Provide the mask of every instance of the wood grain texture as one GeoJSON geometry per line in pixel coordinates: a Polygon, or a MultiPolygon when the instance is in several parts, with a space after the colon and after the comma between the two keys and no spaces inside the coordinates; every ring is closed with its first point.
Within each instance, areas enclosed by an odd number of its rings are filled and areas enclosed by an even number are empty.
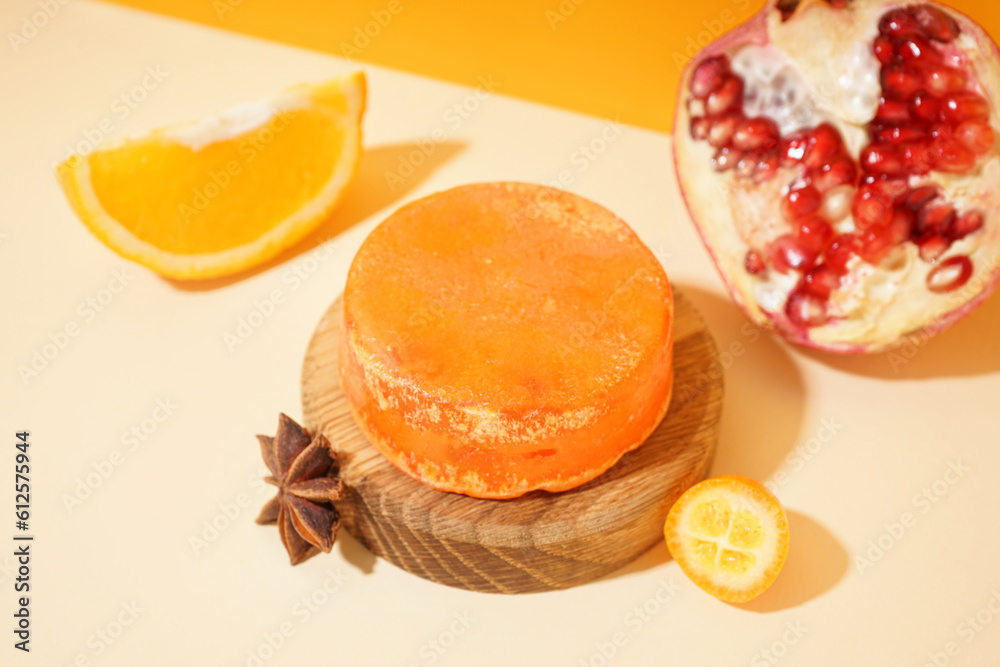
{"type": "Polygon", "coordinates": [[[626,455],[603,475],[576,489],[556,494],[538,491],[510,500],[485,500],[435,490],[399,471],[373,447],[357,428],[340,387],[338,372],[338,342],[343,302],[338,298],[320,321],[307,350],[302,377],[303,416],[307,429],[323,432],[342,456],[341,474],[350,491],[338,505],[344,528],[374,553],[408,571],[432,581],[476,591],[510,593],[535,592],[576,586],[617,570],[663,539],[661,530],[670,505],[683,491],[706,475],[716,447],[724,388],[716,360],[717,350],[701,318],[683,295],[675,291],[675,371],[673,397],[667,416],[644,444],[626,455]]]}

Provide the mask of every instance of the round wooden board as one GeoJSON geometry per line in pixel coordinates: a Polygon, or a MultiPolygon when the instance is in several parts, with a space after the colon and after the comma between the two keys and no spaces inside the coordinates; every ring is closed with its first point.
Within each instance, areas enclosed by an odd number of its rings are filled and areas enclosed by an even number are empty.
{"type": "Polygon", "coordinates": [[[646,442],[598,478],[576,489],[555,494],[539,491],[511,500],[485,500],[435,490],[399,471],[372,446],[357,428],[340,387],[338,372],[338,339],[341,331],[342,301],[338,298],[322,318],[310,342],[304,361],[302,384],[304,423],[312,432],[323,432],[342,456],[341,474],[349,491],[337,505],[344,527],[371,551],[411,573],[439,583],[482,592],[522,593],[564,588],[588,582],[620,568],[663,539],[662,529],[669,507],[682,492],[706,475],[715,449],[722,407],[723,385],[715,345],[699,315],[683,295],[675,292],[675,371],[673,397],[667,416],[646,442]]]}

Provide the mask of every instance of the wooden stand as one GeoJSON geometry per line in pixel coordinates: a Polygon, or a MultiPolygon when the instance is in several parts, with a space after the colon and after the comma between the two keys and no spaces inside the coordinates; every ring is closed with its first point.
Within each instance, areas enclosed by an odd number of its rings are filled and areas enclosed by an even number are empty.
{"type": "Polygon", "coordinates": [[[476,591],[511,593],[535,592],[576,586],[617,570],[663,539],[662,530],[669,507],[682,492],[706,475],[716,444],[722,405],[723,387],[713,342],[697,312],[682,294],[675,293],[675,371],[673,397],[668,414],[650,438],[600,477],[576,489],[555,494],[539,491],[511,500],[485,500],[435,490],[402,473],[375,450],[357,428],[340,388],[338,373],[338,341],[341,325],[342,301],[338,298],[320,321],[307,350],[302,374],[304,423],[312,432],[323,432],[342,456],[341,474],[350,492],[337,506],[345,528],[374,553],[408,571],[432,581],[476,591]]]}

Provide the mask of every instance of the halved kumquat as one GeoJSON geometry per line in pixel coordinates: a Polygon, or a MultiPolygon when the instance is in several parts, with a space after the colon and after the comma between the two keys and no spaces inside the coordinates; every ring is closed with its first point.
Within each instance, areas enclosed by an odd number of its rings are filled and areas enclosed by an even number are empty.
{"type": "Polygon", "coordinates": [[[728,475],[702,481],[686,491],[670,509],[664,528],[668,548],[682,570],[699,587],[722,600],[736,603],[745,602],[758,596],[771,585],[784,565],[788,551],[789,534],[787,517],[777,498],[757,481],[742,476],[728,475]]]}

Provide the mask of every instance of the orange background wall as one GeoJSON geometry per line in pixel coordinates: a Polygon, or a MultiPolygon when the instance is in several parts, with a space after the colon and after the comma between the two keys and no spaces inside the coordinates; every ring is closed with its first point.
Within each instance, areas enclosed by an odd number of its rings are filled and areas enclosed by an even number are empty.
{"type": "MultiPolygon", "coordinates": [[[[681,67],[701,44],[742,22],[764,5],[763,0],[684,0],[677,2],[642,0],[370,0],[113,0],[117,3],[243,33],[473,86],[480,76],[492,75],[509,95],[663,131],[670,131],[675,93],[681,67]]],[[[954,0],[948,3],[979,21],[996,38],[1000,33],[1000,4],[994,0],[954,0]]]]}

